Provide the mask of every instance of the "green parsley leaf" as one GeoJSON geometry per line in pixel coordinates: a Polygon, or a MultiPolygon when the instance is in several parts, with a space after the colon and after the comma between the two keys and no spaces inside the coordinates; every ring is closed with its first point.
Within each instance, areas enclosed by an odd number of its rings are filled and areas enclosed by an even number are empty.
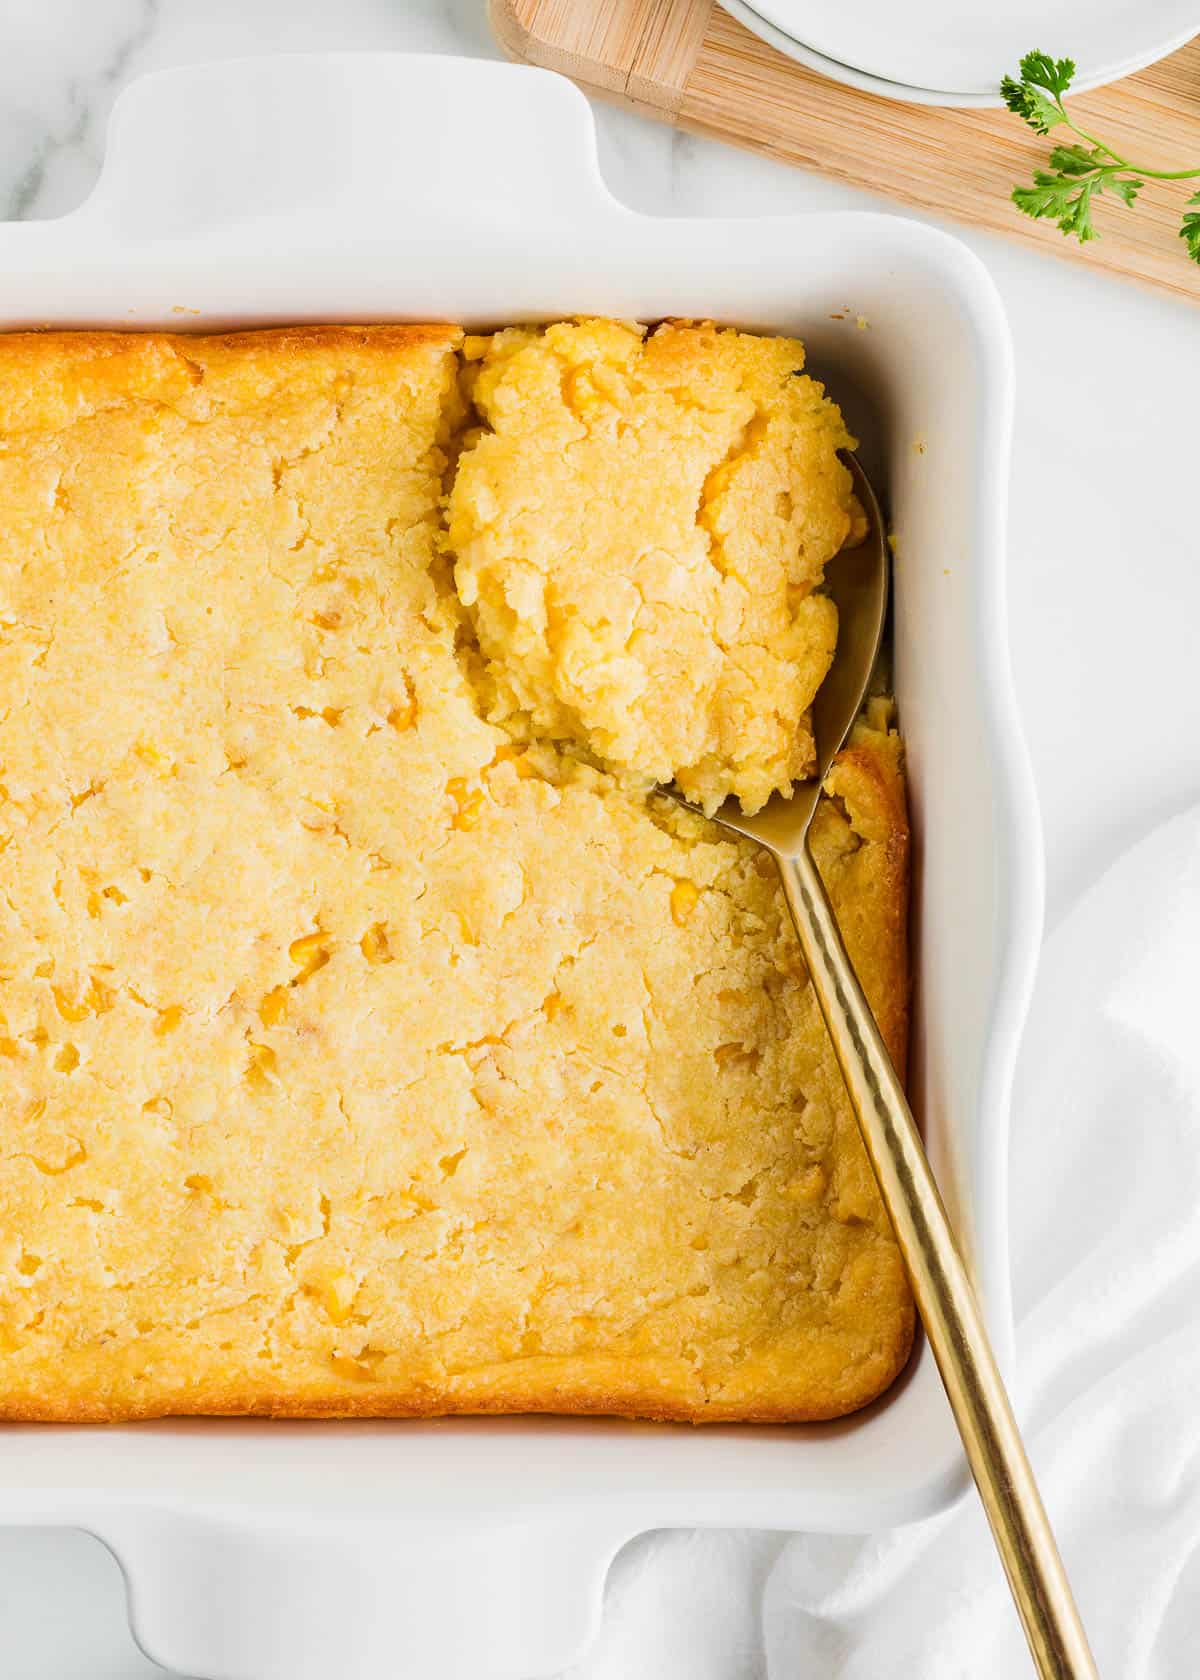
{"type": "Polygon", "coordinates": [[[1145,183],[1136,177],[1128,176],[1113,176],[1105,184],[1106,188],[1118,196],[1129,207],[1133,206],[1140,191],[1145,183]]]}
{"type": "Polygon", "coordinates": [[[1084,179],[1037,170],[1031,187],[1014,189],[1012,197],[1018,208],[1034,219],[1052,219],[1064,235],[1073,235],[1083,244],[1097,237],[1091,218],[1091,201],[1099,183],[1092,176],[1084,179]]]}
{"type": "Polygon", "coordinates": [[[1057,220],[1066,213],[1070,194],[1074,189],[1074,183],[1043,170],[1035,170],[1032,186],[1014,188],[1012,195],[1013,201],[1022,212],[1035,219],[1048,218],[1057,220]]]}
{"type": "Polygon", "coordinates": [[[1022,119],[1039,134],[1045,135],[1054,127],[1066,121],[1066,116],[1060,107],[1039,90],[1005,76],[1001,83],[1001,92],[1008,108],[1022,119]]]}
{"type": "Polygon", "coordinates": [[[1050,164],[1053,169],[1065,175],[1082,176],[1094,170],[1105,167],[1109,160],[1108,155],[1097,148],[1072,145],[1057,145],[1051,150],[1050,164]]]}
{"type": "Polygon", "coordinates": [[[1047,54],[1035,50],[1025,55],[1020,62],[1020,74],[1023,82],[1045,89],[1056,99],[1061,99],[1069,89],[1076,71],[1075,62],[1068,58],[1054,60],[1047,54]]]}
{"type": "MultiPolygon", "coordinates": [[[[1200,210],[1187,210],[1183,216],[1179,236],[1185,240],[1189,257],[1192,261],[1200,263],[1200,210]]],[[[1189,206],[1200,206],[1200,191],[1187,201],[1189,206]]]]}
{"type": "Polygon", "coordinates": [[[1062,105],[1062,98],[1074,78],[1075,64],[1070,59],[1054,60],[1044,53],[1034,51],[1025,55],[1020,64],[1020,80],[1005,75],[1001,83],[1001,93],[1009,109],[1024,120],[1040,135],[1068,120],[1062,105]]]}

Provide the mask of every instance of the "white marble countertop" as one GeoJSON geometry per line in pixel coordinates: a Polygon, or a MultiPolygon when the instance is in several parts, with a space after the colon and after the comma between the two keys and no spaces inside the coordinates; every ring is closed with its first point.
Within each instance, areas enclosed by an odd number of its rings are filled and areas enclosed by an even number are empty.
{"type": "MultiPolygon", "coordinates": [[[[1200,624],[1200,526],[1195,519],[1200,353],[1200,314],[1177,304],[981,235],[968,237],[999,283],[1012,322],[1018,358],[1018,411],[1012,499],[1011,596],[1013,659],[1046,822],[1051,921],[1130,839],[1200,797],[1200,684],[1193,675],[1196,626],[1200,624]]],[[[0,218],[39,217],[68,210],[85,196],[99,166],[106,115],[117,89],[143,70],[201,59],[275,50],[370,49],[495,54],[478,0],[0,0],[0,218]]],[[[124,1623],[116,1566],[96,1543],[76,1534],[0,1532],[0,1671],[25,1680],[126,1680],[163,1672],[136,1653],[124,1623]]],[[[741,215],[870,204],[867,195],[605,108],[598,110],[602,167],[616,195],[651,213],[741,215]]]]}

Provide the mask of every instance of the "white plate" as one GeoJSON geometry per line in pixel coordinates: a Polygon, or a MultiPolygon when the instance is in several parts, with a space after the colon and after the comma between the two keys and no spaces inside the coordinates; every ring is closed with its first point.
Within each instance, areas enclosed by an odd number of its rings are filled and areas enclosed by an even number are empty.
{"type": "Polygon", "coordinates": [[[964,5],[957,0],[909,0],[901,7],[888,0],[755,0],[754,8],[765,22],[828,60],[895,85],[994,99],[1002,75],[1015,74],[1021,56],[1035,48],[1077,61],[1076,86],[1082,90],[1117,78],[1168,54],[1200,31],[1200,7],[1195,0],[1009,0],[1000,6],[964,5]]]}
{"type": "Polygon", "coordinates": [[[996,91],[986,94],[950,94],[927,88],[911,86],[883,79],[825,56],[769,22],[745,0],[721,0],[722,7],[768,44],[784,55],[829,79],[858,90],[903,103],[962,108],[984,108],[1000,106],[1003,102],[996,91]]]}
{"type": "MultiPolygon", "coordinates": [[[[896,685],[909,752],[917,876],[913,1092],[935,1169],[971,1259],[1001,1360],[1012,1351],[1007,1239],[1007,1098],[1041,933],[1039,820],[1007,667],[1004,543],[1013,377],[1007,327],[988,273],[960,242],[911,220],[869,214],[658,220],[616,204],[598,176],[592,115],[581,93],[560,76],[487,62],[381,55],[291,56],[186,67],[142,79],[116,103],[101,180],[85,207],[63,220],[0,226],[0,325],[223,327],[288,321],[454,319],[476,326],[589,312],[651,320],[674,312],[802,335],[860,437],[898,534],[895,597],[896,685]]],[[[187,1421],[98,1429],[0,1428],[0,1522],[73,1523],[103,1537],[126,1570],[135,1633],[164,1666],[207,1680],[515,1679],[567,1667],[597,1625],[606,1566],[622,1542],[650,1527],[704,1525],[858,1532],[930,1515],[966,1486],[965,1464],[927,1346],[885,1398],[855,1417],[818,1427],[692,1429],[526,1418],[347,1424],[187,1421]]]]}

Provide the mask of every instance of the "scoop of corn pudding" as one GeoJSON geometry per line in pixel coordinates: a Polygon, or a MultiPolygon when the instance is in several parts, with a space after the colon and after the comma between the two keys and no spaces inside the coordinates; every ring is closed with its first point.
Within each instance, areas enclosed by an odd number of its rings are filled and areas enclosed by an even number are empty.
{"type": "Polygon", "coordinates": [[[608,767],[641,783],[671,782],[710,812],[732,793],[749,812],[812,771],[815,757],[808,709],[834,657],[837,609],[819,590],[823,572],[861,517],[839,449],[853,446],[838,409],[802,370],[802,344],[702,326],[665,324],[653,332],[607,320],[508,331],[466,343],[466,387],[481,422],[460,459],[449,502],[448,538],[459,596],[470,612],[485,665],[490,717],[520,734],[575,741],[608,767]]]}

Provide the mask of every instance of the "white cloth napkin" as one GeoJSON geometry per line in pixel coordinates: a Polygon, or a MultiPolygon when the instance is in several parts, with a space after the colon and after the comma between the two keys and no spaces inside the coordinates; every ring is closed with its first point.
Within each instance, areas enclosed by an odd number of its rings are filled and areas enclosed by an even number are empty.
{"type": "MultiPolygon", "coordinates": [[[[1104,1680],[1182,1680],[1200,1673],[1200,809],[1193,809],[1141,841],[1080,899],[1048,939],[1019,1070],[1012,1118],[1012,1233],[1018,1352],[1016,1404],[1104,1680]]],[[[1033,1672],[984,1521],[973,1496],[953,1511],[917,1526],[867,1537],[785,1536],[738,1533],[663,1533],[634,1542],[613,1566],[600,1641],[569,1680],[1014,1680],[1033,1672]]]]}

